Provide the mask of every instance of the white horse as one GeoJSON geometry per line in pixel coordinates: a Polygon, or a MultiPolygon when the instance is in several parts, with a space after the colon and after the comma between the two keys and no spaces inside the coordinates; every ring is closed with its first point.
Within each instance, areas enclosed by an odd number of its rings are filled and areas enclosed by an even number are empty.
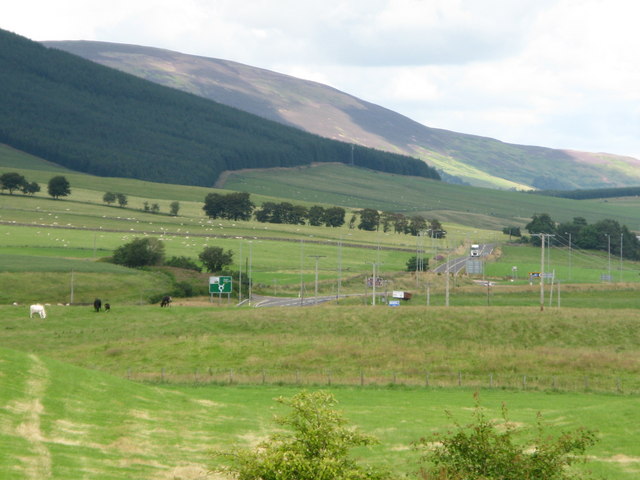
{"type": "Polygon", "coordinates": [[[33,317],[34,314],[38,314],[42,320],[43,319],[46,318],[46,311],[43,305],[39,304],[35,304],[30,306],[30,318],[34,318],[33,317]]]}

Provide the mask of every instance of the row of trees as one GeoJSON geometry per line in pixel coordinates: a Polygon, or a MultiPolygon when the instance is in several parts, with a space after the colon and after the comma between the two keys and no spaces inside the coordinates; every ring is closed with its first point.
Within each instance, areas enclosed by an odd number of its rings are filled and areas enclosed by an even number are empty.
{"type": "MultiPolygon", "coordinates": [[[[113,204],[117,201],[118,205],[123,208],[128,204],[128,196],[122,193],[106,192],[103,196],[103,202],[109,205],[113,204]]],[[[160,213],[160,207],[158,203],[153,203],[151,204],[147,201],[143,201],[143,211],[153,213],[160,213]]],[[[170,215],[177,216],[180,208],[179,201],[172,201],[169,207],[170,209],[170,215]]]]}
{"type": "MultiPolygon", "coordinates": [[[[20,191],[24,194],[29,195],[33,195],[41,191],[40,185],[36,182],[30,182],[22,175],[16,172],[8,172],[0,175],[0,187],[1,191],[8,190],[10,195],[15,191],[20,191]]],[[[69,181],[63,176],[53,176],[48,183],[48,194],[56,199],[60,197],[69,195],[71,193],[69,181]]]]}
{"type": "Polygon", "coordinates": [[[294,205],[288,202],[274,203],[276,202],[265,202],[260,209],[255,210],[255,217],[258,222],[285,224],[303,225],[307,223],[312,226],[341,227],[345,222],[345,218],[346,210],[340,207],[331,207],[325,208],[319,205],[315,205],[308,208],[301,205],[294,205]]]}
{"type": "Polygon", "coordinates": [[[532,236],[526,240],[535,245],[540,245],[540,237],[533,235],[540,234],[554,235],[550,239],[550,245],[557,245],[574,246],[579,248],[604,251],[619,256],[633,260],[640,260],[640,242],[634,233],[630,231],[626,225],[620,225],[617,221],[610,219],[605,219],[590,225],[583,217],[574,217],[572,221],[560,223],[553,220],[548,213],[534,215],[525,228],[532,236]]]}
{"type": "MultiPolygon", "coordinates": [[[[295,205],[288,202],[265,202],[258,210],[250,198],[250,194],[245,192],[235,192],[230,194],[210,193],[205,198],[203,209],[208,217],[213,219],[220,218],[230,220],[250,220],[253,214],[257,221],[269,223],[309,225],[316,226],[341,227],[345,222],[345,209],[338,207],[324,207],[317,205],[308,208],[301,205],[295,205]]],[[[393,231],[397,233],[408,234],[416,236],[425,233],[432,238],[444,238],[447,232],[443,228],[441,222],[434,218],[428,220],[418,214],[408,217],[400,213],[386,212],[381,212],[375,209],[366,208],[353,214],[349,223],[349,228],[356,228],[368,231],[377,231],[381,229],[385,232],[393,231]]]]}
{"type": "MultiPolygon", "coordinates": [[[[434,218],[428,220],[419,215],[415,215],[408,217],[400,213],[388,212],[379,212],[378,210],[366,208],[358,212],[360,220],[357,226],[358,229],[369,231],[379,231],[381,228],[385,233],[392,230],[396,233],[409,234],[415,236],[422,234],[435,238],[445,238],[447,233],[443,228],[439,220],[434,218]]],[[[357,219],[354,213],[349,225],[352,229],[357,219]]]]}

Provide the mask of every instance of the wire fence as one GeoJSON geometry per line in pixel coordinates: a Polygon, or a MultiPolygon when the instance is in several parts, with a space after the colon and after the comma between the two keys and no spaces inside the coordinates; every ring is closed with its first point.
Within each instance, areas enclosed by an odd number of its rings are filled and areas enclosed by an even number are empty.
{"type": "Polygon", "coordinates": [[[633,395],[640,394],[640,376],[572,375],[498,374],[491,373],[485,374],[458,372],[425,372],[421,374],[414,373],[380,372],[365,371],[344,373],[325,370],[315,372],[305,371],[276,370],[246,371],[230,369],[217,369],[207,367],[184,371],[163,368],[158,371],[138,370],[130,367],[124,374],[128,380],[147,383],[193,385],[261,385],[316,386],[394,387],[429,388],[502,389],[529,391],[586,392],[633,395]]]}

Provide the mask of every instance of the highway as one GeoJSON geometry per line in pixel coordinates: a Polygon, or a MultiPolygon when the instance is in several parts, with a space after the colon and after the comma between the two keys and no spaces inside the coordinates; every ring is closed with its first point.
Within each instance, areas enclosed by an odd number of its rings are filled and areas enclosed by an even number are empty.
{"type": "Polygon", "coordinates": [[[474,259],[479,259],[492,253],[495,246],[494,244],[480,244],[479,255],[478,257],[471,257],[468,255],[449,259],[448,261],[436,267],[432,270],[435,273],[446,273],[448,271],[454,274],[458,274],[465,268],[467,260],[474,259]]]}
{"type": "MultiPolygon", "coordinates": [[[[275,307],[289,307],[312,306],[327,302],[336,300],[336,295],[312,297],[314,296],[301,298],[297,297],[280,297],[258,296],[254,295],[250,304],[256,308],[275,307]]],[[[453,274],[458,274],[464,270],[469,259],[480,259],[491,254],[495,245],[491,244],[480,244],[479,257],[470,257],[469,255],[452,258],[432,270],[436,273],[446,273],[448,271],[453,274]]],[[[351,296],[360,296],[363,294],[354,294],[350,295],[340,295],[340,298],[351,296]]],[[[382,291],[376,295],[383,296],[382,291]]]]}

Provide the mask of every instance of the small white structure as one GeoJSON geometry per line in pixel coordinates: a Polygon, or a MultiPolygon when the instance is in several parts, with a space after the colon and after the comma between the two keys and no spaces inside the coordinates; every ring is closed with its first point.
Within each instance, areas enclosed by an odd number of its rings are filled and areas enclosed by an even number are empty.
{"type": "Polygon", "coordinates": [[[33,317],[34,314],[38,314],[42,320],[43,319],[46,318],[46,311],[43,305],[39,304],[35,304],[30,306],[30,318],[34,318],[33,317]]]}

